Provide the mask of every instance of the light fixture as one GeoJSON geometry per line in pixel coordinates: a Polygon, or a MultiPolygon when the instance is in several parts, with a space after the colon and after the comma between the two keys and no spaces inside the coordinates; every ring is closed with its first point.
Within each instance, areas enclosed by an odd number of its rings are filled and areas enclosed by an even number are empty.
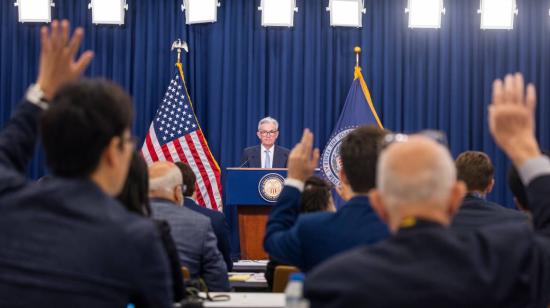
{"type": "Polygon", "coordinates": [[[296,0],[261,0],[260,8],[258,6],[258,10],[262,12],[262,26],[266,27],[270,26],[293,27],[294,13],[299,11],[296,5],[296,0]]]}
{"type": "Polygon", "coordinates": [[[359,28],[362,27],[362,15],[366,13],[366,9],[364,7],[364,0],[329,0],[329,6],[325,9],[330,12],[330,22],[331,26],[355,27],[359,28]]]}
{"type": "Polygon", "coordinates": [[[54,7],[56,5],[50,0],[17,0],[14,4],[14,6],[18,7],[19,22],[51,22],[51,7],[54,7]]]}
{"type": "Polygon", "coordinates": [[[517,4],[515,0],[481,0],[480,8],[478,12],[481,16],[481,29],[506,29],[510,30],[513,29],[514,23],[514,16],[518,14],[517,4]]]}
{"type": "Polygon", "coordinates": [[[92,0],[87,7],[92,10],[92,22],[95,24],[112,24],[123,25],[124,23],[125,11],[129,10],[128,9],[128,5],[125,0],[92,0]]]}
{"type": "Polygon", "coordinates": [[[441,28],[441,15],[445,14],[445,10],[443,0],[408,0],[408,6],[404,11],[409,14],[409,28],[441,28]]]}
{"type": "Polygon", "coordinates": [[[181,6],[182,12],[185,10],[186,24],[207,23],[213,23],[217,21],[217,8],[220,7],[220,3],[216,0],[183,0],[183,4],[181,6]]]}

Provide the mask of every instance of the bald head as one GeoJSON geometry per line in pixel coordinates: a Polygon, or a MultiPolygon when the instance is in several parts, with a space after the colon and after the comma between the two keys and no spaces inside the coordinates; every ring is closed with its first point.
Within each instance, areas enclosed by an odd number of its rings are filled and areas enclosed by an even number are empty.
{"type": "Polygon", "coordinates": [[[167,199],[176,203],[176,204],[180,204],[183,199],[181,186],[182,184],[182,177],[181,173],[176,165],[170,162],[156,162],[149,166],[149,193],[150,197],[154,197],[167,199]]]}
{"type": "Polygon", "coordinates": [[[381,153],[378,164],[377,175],[377,200],[382,206],[386,216],[393,216],[397,220],[410,216],[419,216],[426,217],[437,216],[439,222],[446,223],[450,219],[449,214],[453,214],[458,207],[464,191],[456,191],[456,169],[450,154],[446,148],[425,137],[419,136],[413,136],[406,142],[393,144],[381,153]]]}

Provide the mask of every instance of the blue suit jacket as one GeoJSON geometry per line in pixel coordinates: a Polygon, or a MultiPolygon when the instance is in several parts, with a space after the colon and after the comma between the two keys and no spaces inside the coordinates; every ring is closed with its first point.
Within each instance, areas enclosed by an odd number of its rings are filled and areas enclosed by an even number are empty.
{"type": "Polygon", "coordinates": [[[277,203],[271,211],[264,240],[264,249],[269,253],[271,257],[280,262],[295,265],[304,271],[308,271],[320,263],[337,254],[364,244],[373,244],[388,236],[388,231],[386,225],[380,221],[370,205],[367,197],[361,196],[352,198],[336,213],[323,212],[303,214],[299,216],[301,192],[292,186],[285,186],[277,203]]]}
{"type": "Polygon", "coordinates": [[[453,219],[452,228],[457,231],[469,232],[474,231],[483,226],[513,222],[524,223],[530,225],[530,222],[528,216],[521,212],[516,210],[506,208],[497,204],[472,195],[467,195],[464,199],[462,204],[457,214],[453,219]]]}
{"type": "Polygon", "coordinates": [[[129,212],[114,199],[104,194],[94,183],[87,179],[74,179],[54,178],[42,183],[27,183],[23,172],[33,153],[37,134],[37,121],[42,111],[31,103],[23,102],[4,130],[0,131],[0,307],[125,307],[130,301],[141,307],[171,307],[172,291],[169,265],[162,243],[153,221],[138,216],[129,212]]]}
{"type": "Polygon", "coordinates": [[[483,227],[473,232],[456,232],[433,222],[419,221],[412,227],[401,229],[397,234],[374,246],[360,248],[337,257],[318,267],[306,278],[304,292],[311,302],[311,307],[467,307],[477,308],[498,307],[546,307],[550,299],[550,176],[543,176],[533,180],[526,189],[533,212],[535,233],[526,224],[514,222],[483,227]]]}
{"type": "Polygon", "coordinates": [[[227,267],[220,252],[217,247],[217,240],[212,228],[209,218],[186,207],[180,207],[167,200],[159,199],[152,199],[151,202],[152,213],[154,218],[167,221],[170,226],[172,235],[180,258],[181,265],[188,268],[192,279],[203,278],[210,291],[228,291],[230,287],[227,272],[227,267]]]}
{"type": "MultiPolygon", "coordinates": [[[[249,147],[244,149],[243,152],[240,165],[241,167],[256,168],[262,168],[261,161],[261,145],[249,147]]],[[[288,157],[290,150],[284,147],[279,146],[275,145],[274,152],[274,156],[272,166],[272,168],[286,168],[287,164],[288,157]]]]}
{"type": "Polygon", "coordinates": [[[230,232],[229,227],[226,221],[223,213],[206,208],[199,205],[192,199],[186,197],[184,202],[184,206],[208,217],[210,220],[212,227],[217,239],[217,246],[219,250],[222,254],[225,262],[227,266],[227,271],[232,271],[233,263],[231,259],[230,232]]]}

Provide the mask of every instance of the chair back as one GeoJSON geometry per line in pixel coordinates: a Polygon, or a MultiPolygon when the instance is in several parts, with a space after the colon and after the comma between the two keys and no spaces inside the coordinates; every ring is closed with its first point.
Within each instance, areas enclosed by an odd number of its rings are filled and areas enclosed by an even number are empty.
{"type": "Polygon", "coordinates": [[[190,280],[190,273],[188,268],[184,266],[182,266],[181,269],[182,274],[184,279],[184,281],[186,281],[190,280]]]}
{"type": "Polygon", "coordinates": [[[274,272],[273,288],[273,292],[277,292],[280,293],[284,292],[290,276],[293,273],[299,272],[301,271],[297,268],[293,266],[281,265],[277,265],[274,272]]]}

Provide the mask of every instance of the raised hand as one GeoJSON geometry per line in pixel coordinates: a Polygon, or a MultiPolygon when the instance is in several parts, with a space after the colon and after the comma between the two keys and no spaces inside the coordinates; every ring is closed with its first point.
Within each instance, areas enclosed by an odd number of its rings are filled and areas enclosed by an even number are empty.
{"type": "Polygon", "coordinates": [[[84,52],[76,61],[75,57],[81,43],[84,33],[82,28],[77,28],[71,38],[69,39],[70,24],[66,19],[61,22],[54,20],[51,25],[51,30],[45,26],[41,28],[41,47],[39,73],[37,83],[44,93],[45,98],[49,100],[54,96],[58,89],[67,83],[77,79],[83,72],[87,68],[93,57],[93,52],[89,51],[84,52]]]}
{"type": "Polygon", "coordinates": [[[536,96],[535,87],[531,84],[528,85],[526,94],[523,77],[518,72],[516,75],[506,75],[504,82],[498,79],[494,81],[492,102],[489,108],[489,125],[492,136],[497,144],[510,158],[517,167],[521,166],[526,159],[540,155],[540,151],[535,136],[535,118],[536,96]]]}
{"type": "Polygon", "coordinates": [[[319,156],[319,149],[313,149],[313,134],[307,129],[305,128],[301,141],[291,150],[288,161],[288,177],[290,178],[299,180],[305,182],[313,173],[318,164],[319,156]]]}

